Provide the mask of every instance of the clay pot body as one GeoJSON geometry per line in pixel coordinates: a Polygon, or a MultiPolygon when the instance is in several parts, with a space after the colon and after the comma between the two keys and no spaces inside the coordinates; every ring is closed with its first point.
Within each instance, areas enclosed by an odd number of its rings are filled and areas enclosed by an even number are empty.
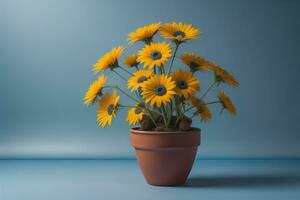
{"type": "Polygon", "coordinates": [[[184,184],[191,170],[197,152],[197,148],[200,144],[200,129],[194,128],[189,131],[163,132],[153,131],[141,131],[137,128],[133,128],[131,131],[131,144],[135,149],[138,162],[144,176],[148,184],[163,186],[172,186],[184,184]]]}

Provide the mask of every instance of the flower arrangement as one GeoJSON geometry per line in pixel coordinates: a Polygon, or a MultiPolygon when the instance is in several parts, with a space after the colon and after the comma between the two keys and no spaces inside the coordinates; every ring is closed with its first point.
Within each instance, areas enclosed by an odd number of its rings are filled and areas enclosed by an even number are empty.
{"type": "Polygon", "coordinates": [[[221,84],[228,84],[233,87],[237,87],[239,83],[230,73],[215,63],[207,60],[200,56],[190,53],[184,53],[178,57],[177,53],[180,46],[191,40],[199,38],[201,31],[190,24],[172,22],[164,24],[160,23],[151,24],[137,29],[128,35],[129,44],[133,44],[142,41],[145,45],[141,50],[126,57],[123,62],[127,67],[121,66],[120,57],[124,54],[125,48],[121,46],[112,49],[100,58],[93,67],[94,72],[101,73],[98,79],[91,84],[84,98],[84,103],[87,105],[98,104],[97,115],[97,122],[103,127],[110,125],[120,110],[128,109],[127,121],[129,125],[135,125],[140,124],[140,130],[151,131],[188,130],[191,129],[192,120],[195,116],[199,116],[202,122],[206,122],[210,120],[212,116],[209,107],[212,104],[218,104],[222,107],[220,113],[226,109],[230,114],[235,115],[236,111],[235,106],[223,90],[220,91],[215,101],[207,102],[205,99],[206,95],[210,92],[212,88],[221,84]],[[124,90],[116,85],[106,85],[107,78],[102,72],[110,70],[126,82],[129,92],[124,90]],[[206,71],[214,73],[214,79],[209,87],[204,90],[200,89],[200,81],[196,76],[198,72],[203,72],[206,71]],[[123,105],[120,101],[119,91],[133,101],[133,105],[123,105]],[[176,59],[180,60],[186,67],[183,69],[175,69],[176,59]],[[172,42],[160,41],[153,37],[159,33],[161,38],[172,42]]]}

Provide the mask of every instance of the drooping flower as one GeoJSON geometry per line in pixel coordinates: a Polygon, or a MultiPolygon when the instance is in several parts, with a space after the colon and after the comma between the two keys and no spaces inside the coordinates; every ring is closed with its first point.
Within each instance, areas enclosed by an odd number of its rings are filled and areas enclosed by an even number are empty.
{"type": "Polygon", "coordinates": [[[143,116],[145,112],[145,109],[144,108],[139,106],[140,105],[136,105],[136,106],[132,108],[128,111],[128,115],[126,121],[127,121],[129,125],[135,125],[142,120],[143,116]]]}
{"type": "Polygon", "coordinates": [[[130,55],[126,57],[125,56],[124,63],[125,64],[129,67],[132,68],[130,67],[135,67],[139,65],[139,62],[137,60],[138,56],[137,54],[134,54],[130,55]]]}
{"type": "Polygon", "coordinates": [[[108,124],[109,125],[111,125],[112,121],[112,119],[116,117],[116,113],[118,109],[119,104],[118,104],[120,96],[117,96],[116,90],[115,89],[112,96],[110,93],[105,93],[103,97],[101,99],[98,107],[97,114],[97,120],[100,126],[104,127],[108,124]]]}
{"type": "Polygon", "coordinates": [[[152,37],[156,34],[160,27],[160,23],[154,23],[143,27],[138,28],[133,32],[129,33],[128,38],[130,44],[140,41],[144,41],[144,42],[148,43],[152,41],[152,37]]]}
{"type": "Polygon", "coordinates": [[[187,40],[196,39],[199,37],[200,31],[200,30],[194,27],[190,24],[186,24],[179,22],[180,23],[173,22],[172,23],[168,23],[161,26],[160,30],[162,38],[163,37],[171,40],[174,42],[179,43],[187,41],[187,40]]]}
{"type": "Polygon", "coordinates": [[[189,96],[195,94],[199,89],[199,81],[198,79],[194,77],[192,73],[188,71],[176,70],[176,71],[172,73],[172,78],[174,82],[175,80],[176,86],[175,90],[177,95],[182,96],[187,99],[189,96]]]}
{"type": "Polygon", "coordinates": [[[84,99],[84,103],[87,105],[91,105],[92,104],[96,101],[97,97],[102,95],[102,90],[105,85],[107,79],[108,78],[103,75],[101,75],[100,77],[91,84],[88,90],[85,95],[84,99]]]}
{"type": "Polygon", "coordinates": [[[141,94],[145,101],[151,105],[155,105],[159,107],[163,104],[169,103],[176,93],[175,90],[176,85],[174,81],[173,81],[171,77],[163,75],[159,76],[153,76],[149,79],[141,84],[142,93],[141,94]]]}
{"type": "Polygon", "coordinates": [[[216,82],[220,83],[223,82],[228,84],[232,86],[233,87],[238,87],[239,85],[238,81],[227,71],[219,66],[219,65],[212,63],[211,64],[211,69],[215,74],[215,78],[216,82]]]}
{"type": "Polygon", "coordinates": [[[128,84],[127,84],[129,89],[131,89],[131,91],[136,91],[140,88],[142,83],[152,76],[154,74],[152,70],[139,70],[135,72],[132,77],[128,80],[128,84]]]}
{"type": "Polygon", "coordinates": [[[147,45],[142,49],[139,51],[138,56],[138,62],[143,63],[145,67],[149,67],[151,69],[155,68],[153,67],[155,66],[160,67],[165,63],[166,63],[171,56],[171,49],[169,44],[165,42],[154,42],[147,45]]]}
{"type": "Polygon", "coordinates": [[[219,92],[218,96],[219,100],[221,103],[223,107],[223,109],[226,109],[230,114],[235,115],[236,115],[236,109],[230,98],[226,95],[224,91],[223,90],[219,92]]]}
{"type": "Polygon", "coordinates": [[[191,95],[190,100],[192,104],[197,110],[196,112],[198,113],[200,117],[202,122],[206,122],[210,120],[212,116],[210,111],[208,107],[203,100],[196,98],[198,97],[192,96],[191,95]]]}
{"type": "Polygon", "coordinates": [[[181,59],[182,63],[186,64],[189,67],[192,72],[195,72],[199,70],[202,71],[210,70],[211,68],[211,66],[209,62],[203,58],[199,56],[189,53],[183,53],[185,54],[181,55],[181,59]]]}
{"type": "Polygon", "coordinates": [[[118,67],[118,60],[119,58],[123,53],[125,49],[124,47],[120,46],[119,47],[113,48],[112,49],[112,50],[103,55],[97,62],[97,63],[93,65],[93,70],[96,72],[102,71],[107,69],[110,68],[112,69],[118,67]]]}

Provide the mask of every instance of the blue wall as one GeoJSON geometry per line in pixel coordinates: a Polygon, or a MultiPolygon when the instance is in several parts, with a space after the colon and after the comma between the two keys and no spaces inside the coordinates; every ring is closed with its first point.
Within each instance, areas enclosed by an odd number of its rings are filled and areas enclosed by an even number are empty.
{"type": "MultiPolygon", "coordinates": [[[[158,1],[134,0],[124,1],[107,0],[101,1],[33,1],[1,0],[0,6],[0,158],[15,158],[96,157],[109,158],[130,157],[134,155],[129,142],[129,131],[123,119],[125,115],[121,114],[112,127],[104,129],[98,128],[95,119],[95,109],[83,106],[82,98],[90,82],[97,78],[91,71],[91,67],[101,55],[116,45],[126,45],[126,35],[139,26],[158,21],[167,22],[175,20],[191,23],[203,30],[201,39],[184,45],[179,52],[192,51],[221,64],[236,76],[240,82],[240,88],[233,90],[226,86],[224,87],[235,103],[239,113],[235,118],[226,114],[218,116],[216,108],[213,121],[208,124],[194,123],[203,130],[203,140],[199,153],[201,158],[300,157],[300,151],[300,113],[299,77],[300,71],[299,59],[300,33],[300,1],[260,1],[214,0],[158,1]]],[[[200,74],[203,89],[213,79],[209,75],[205,78],[200,74]]],[[[136,50],[142,46],[138,45],[129,50],[136,50]]]]}

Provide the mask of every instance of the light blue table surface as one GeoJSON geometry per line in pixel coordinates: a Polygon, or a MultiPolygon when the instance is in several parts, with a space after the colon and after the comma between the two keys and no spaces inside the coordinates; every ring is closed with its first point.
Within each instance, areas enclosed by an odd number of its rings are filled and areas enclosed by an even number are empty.
{"type": "Polygon", "coordinates": [[[135,160],[0,160],[0,200],[36,200],[74,200],[85,199],[90,200],[113,199],[166,199],[174,200],[179,199],[275,199],[300,199],[300,160],[196,160],[188,181],[186,185],[179,187],[159,187],[151,186],[146,184],[135,160]]]}

